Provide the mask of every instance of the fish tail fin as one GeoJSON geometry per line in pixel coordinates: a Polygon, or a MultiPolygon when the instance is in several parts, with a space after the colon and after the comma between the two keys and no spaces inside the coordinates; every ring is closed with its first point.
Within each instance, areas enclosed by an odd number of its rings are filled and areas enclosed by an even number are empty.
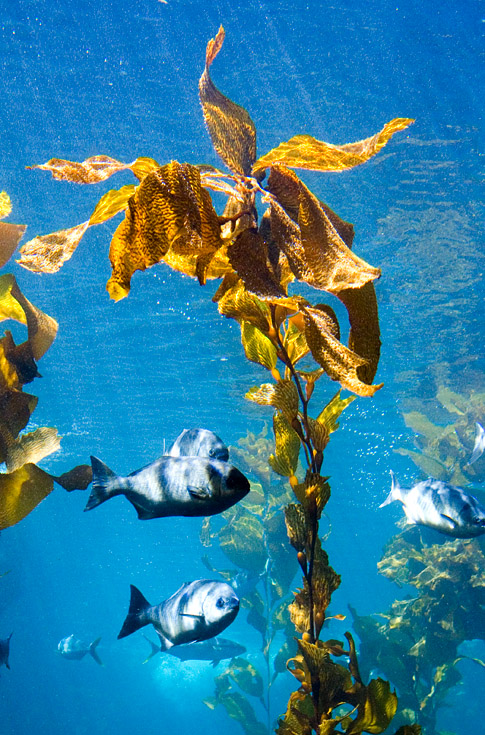
{"type": "Polygon", "coordinates": [[[93,477],[92,484],[92,490],[87,503],[84,509],[86,511],[91,510],[115,495],[117,490],[115,481],[118,476],[104,463],[96,457],[91,456],[91,461],[93,477]]]}
{"type": "Polygon", "coordinates": [[[395,501],[400,499],[401,495],[401,489],[399,484],[392,470],[390,471],[392,482],[391,490],[388,495],[384,502],[380,504],[379,509],[395,501]]]}
{"type": "Polygon", "coordinates": [[[150,604],[138,589],[134,585],[130,585],[131,593],[129,608],[128,613],[118,636],[118,639],[124,638],[149,623],[150,621],[145,614],[150,606],[150,604]]]}
{"type": "Polygon", "coordinates": [[[472,452],[471,456],[467,464],[469,466],[476,462],[484,452],[485,444],[485,431],[480,423],[476,422],[476,432],[474,448],[472,452]]]}
{"type": "Polygon", "coordinates": [[[90,644],[89,648],[89,652],[93,658],[100,666],[104,666],[96,651],[96,647],[100,644],[101,636],[94,641],[90,644]]]}
{"type": "Polygon", "coordinates": [[[146,641],[150,644],[151,648],[151,652],[143,662],[143,664],[147,663],[150,659],[159,653],[160,653],[160,647],[158,646],[150,640],[147,636],[143,635],[146,641]]]}

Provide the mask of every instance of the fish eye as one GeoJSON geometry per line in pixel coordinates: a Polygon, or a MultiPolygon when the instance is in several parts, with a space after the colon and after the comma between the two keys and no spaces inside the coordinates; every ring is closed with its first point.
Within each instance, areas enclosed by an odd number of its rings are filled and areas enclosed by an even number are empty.
{"type": "Polygon", "coordinates": [[[216,607],[220,609],[224,607],[224,598],[220,597],[217,601],[216,603],[216,607]]]}

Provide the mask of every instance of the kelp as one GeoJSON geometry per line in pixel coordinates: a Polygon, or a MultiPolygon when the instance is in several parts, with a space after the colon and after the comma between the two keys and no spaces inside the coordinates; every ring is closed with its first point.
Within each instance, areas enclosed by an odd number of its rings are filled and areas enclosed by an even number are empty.
{"type": "MultiPolygon", "coordinates": [[[[229,171],[174,161],[161,166],[148,157],[127,165],[103,155],[78,163],[54,159],[42,165],[57,178],[82,183],[98,183],[120,170],[131,169],[139,184],[106,193],[88,220],[73,228],[35,238],[22,247],[19,265],[40,272],[54,272],[71,256],[88,227],[123,212],[124,217],[113,236],[110,249],[112,272],[106,288],[114,301],[128,296],[132,274],[161,262],[198,280],[202,286],[210,279],[223,278],[213,297],[221,314],[239,322],[245,356],[267,370],[269,381],[248,389],[247,399],[273,410],[274,448],[265,452],[263,473],[258,455],[255,472],[267,480],[270,469],[290,484],[275,497],[271,489],[254,489],[241,505],[228,511],[227,523],[215,531],[209,519],[203,529],[204,543],[217,542],[225,555],[255,581],[253,592],[242,602],[249,607],[248,622],[262,633],[267,688],[290,654],[287,639],[275,657],[271,672],[270,651],[275,632],[283,628],[289,638],[290,617],[300,636],[292,672],[301,683],[277,729],[281,735],[380,733],[389,726],[397,704],[389,683],[377,678],[365,684],[359,674],[354,644],[349,633],[347,652],[340,642],[319,640],[332,594],[340,582],[319,539],[319,520],[330,497],[330,485],[321,472],[325,450],[340,415],[353,399],[336,395],[310,415],[310,404],[317,383],[325,375],[358,396],[372,396],[383,384],[373,384],[380,355],[379,319],[373,283],[382,273],[353,252],[354,229],[308,189],[291,168],[336,172],[360,165],[374,155],[398,132],[414,121],[405,117],[389,121],[379,133],[358,142],[336,146],[302,134],[257,158],[255,125],[247,111],[221,93],[209,74],[225,40],[223,27],[206,47],[205,67],[199,82],[199,95],[206,126],[216,151],[229,171]],[[288,555],[273,539],[283,529],[282,507],[286,502],[285,523],[304,581],[290,605],[285,599],[291,582],[288,555]],[[341,339],[344,332],[333,308],[322,299],[321,293],[339,298],[347,312],[350,330],[347,345],[341,339]],[[222,215],[217,215],[209,192],[223,192],[228,198],[222,215]],[[297,281],[319,292],[315,304],[297,293],[297,281]],[[348,657],[348,667],[332,661],[334,657],[348,657]]],[[[216,695],[208,706],[220,704],[251,733],[264,731],[245,695],[262,696],[259,677],[249,664],[236,661],[216,681],[216,695]]]]}
{"type": "MultiPolygon", "coordinates": [[[[461,675],[456,665],[467,656],[460,655],[458,649],[464,641],[485,640],[485,624],[483,614],[483,604],[485,589],[485,558],[479,540],[465,541],[458,540],[429,545],[418,528],[414,527],[392,538],[385,547],[383,556],[378,566],[380,572],[399,586],[412,585],[417,591],[417,596],[396,600],[388,611],[377,616],[360,616],[351,608],[355,630],[361,639],[360,660],[362,669],[367,672],[376,667],[392,679],[400,691],[400,706],[396,721],[409,724],[419,718],[428,735],[438,734],[436,722],[438,712],[446,703],[446,698],[461,681],[461,675]]],[[[470,659],[479,665],[485,666],[479,659],[470,659]]]]}
{"type": "MultiPolygon", "coordinates": [[[[55,481],[68,490],[85,489],[91,480],[90,467],[80,466],[59,478],[46,472],[35,464],[60,448],[60,439],[54,427],[39,427],[35,431],[21,434],[28,424],[31,416],[37,405],[37,397],[23,391],[24,386],[40,376],[36,363],[46,353],[56,336],[58,327],[57,322],[34,305],[24,296],[13,275],[8,273],[0,276],[0,321],[13,320],[23,324],[27,329],[27,340],[17,345],[8,329],[0,339],[0,463],[5,463],[6,472],[0,474],[0,529],[4,529],[17,523],[24,518],[53,490],[55,481]]],[[[6,248],[4,238],[6,231],[0,227],[0,253],[8,260],[25,230],[25,226],[11,224],[6,248]]],[[[4,192],[0,197],[0,216],[6,216],[10,211],[10,201],[4,192]]]]}
{"type": "Polygon", "coordinates": [[[404,413],[403,417],[407,427],[413,431],[413,450],[403,446],[395,450],[400,454],[409,457],[425,476],[431,476],[458,486],[465,486],[471,483],[482,483],[485,479],[485,454],[478,458],[476,462],[469,464],[474,444],[477,422],[483,422],[485,410],[485,393],[472,391],[467,394],[461,394],[444,385],[437,385],[432,398],[433,411],[431,415],[434,421],[429,418],[422,408],[404,413]]]}

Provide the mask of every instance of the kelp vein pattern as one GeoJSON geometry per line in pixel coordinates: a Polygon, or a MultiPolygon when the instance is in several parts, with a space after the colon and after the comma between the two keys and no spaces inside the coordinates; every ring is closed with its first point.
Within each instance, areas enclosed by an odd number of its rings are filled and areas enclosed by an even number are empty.
{"type": "MultiPolygon", "coordinates": [[[[140,183],[105,193],[88,220],[75,227],[32,239],[22,247],[19,264],[37,272],[56,272],[72,255],[87,229],[123,211],[125,216],[113,236],[109,255],[113,271],[106,288],[114,301],[128,296],[132,274],[161,261],[205,284],[208,279],[222,278],[214,298],[220,313],[239,322],[246,357],[266,368],[273,381],[249,389],[247,399],[272,408],[275,448],[268,460],[273,471],[288,479],[296,500],[284,509],[287,532],[303,574],[303,584],[290,606],[290,617],[301,637],[296,655],[287,664],[299,684],[277,729],[280,735],[380,733],[387,728],[396,710],[396,697],[388,683],[379,678],[365,684],[360,675],[352,637],[346,633],[347,643],[319,640],[332,593],[341,580],[330,565],[318,535],[319,520],[331,493],[327,479],[321,475],[323,452],[343,410],[353,398],[342,399],[339,392],[316,417],[311,417],[309,407],[315,384],[324,374],[358,396],[372,396],[382,385],[373,383],[380,354],[379,322],[373,281],[381,274],[352,251],[353,228],[316,197],[294,173],[293,168],[334,172],[360,165],[378,152],[397,131],[404,130],[413,120],[401,117],[388,122],[378,134],[358,142],[336,147],[306,135],[294,137],[257,159],[255,126],[247,111],[223,95],[213,83],[209,72],[224,42],[223,27],[207,45],[205,67],[198,86],[203,113],[214,147],[229,171],[174,161],[161,165],[147,157],[126,165],[101,155],[79,163],[53,159],[39,167],[52,171],[54,177],[80,183],[96,183],[127,167],[140,183]],[[340,340],[340,325],[333,309],[327,303],[312,303],[298,294],[288,293],[288,285],[297,280],[340,299],[347,311],[350,325],[348,345],[340,340]],[[225,192],[228,201],[221,216],[215,212],[209,191],[225,192]],[[298,367],[301,359],[315,361],[310,370],[298,367]],[[300,455],[306,466],[301,479],[297,478],[300,455]],[[348,667],[334,662],[333,657],[349,659],[348,667]],[[260,221],[256,204],[265,206],[260,221]]],[[[235,696],[231,704],[245,712],[243,701],[235,696]]],[[[226,681],[220,683],[219,698],[227,696],[226,681]]],[[[240,680],[248,675],[247,667],[238,675],[240,680]]]]}

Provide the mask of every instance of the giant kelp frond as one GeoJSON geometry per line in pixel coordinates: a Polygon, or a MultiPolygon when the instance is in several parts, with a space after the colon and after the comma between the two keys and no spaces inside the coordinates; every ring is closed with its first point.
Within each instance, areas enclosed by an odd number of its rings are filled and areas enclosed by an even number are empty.
{"type": "Polygon", "coordinates": [[[222,25],[215,38],[210,40],[207,45],[205,69],[199,82],[199,93],[204,117],[214,148],[231,171],[243,175],[250,176],[253,165],[256,159],[256,130],[254,124],[246,110],[223,95],[214,85],[209,74],[209,69],[220,50],[224,41],[225,33],[222,25]]]}
{"type": "Polygon", "coordinates": [[[366,139],[353,143],[338,146],[320,141],[309,135],[298,135],[283,143],[257,160],[252,170],[255,175],[274,164],[283,164],[290,167],[320,171],[342,171],[364,163],[377,153],[395,133],[408,127],[415,120],[407,118],[395,118],[386,124],[380,132],[366,139]]]}

